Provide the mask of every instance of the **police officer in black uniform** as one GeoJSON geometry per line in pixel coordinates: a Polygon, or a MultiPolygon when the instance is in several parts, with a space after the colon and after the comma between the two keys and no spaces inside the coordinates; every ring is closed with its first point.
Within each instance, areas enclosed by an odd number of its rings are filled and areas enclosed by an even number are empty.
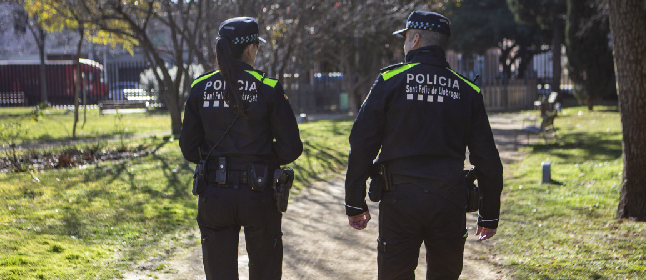
{"type": "Polygon", "coordinates": [[[351,148],[346,179],[346,213],[353,228],[364,229],[371,218],[365,201],[367,180],[373,167],[373,161],[379,153],[374,165],[385,164],[393,184],[393,190],[383,192],[380,204],[378,250],[378,279],[414,279],[414,271],[417,266],[420,246],[423,241],[427,250],[427,279],[458,279],[462,269],[464,244],[467,236],[466,221],[467,189],[463,173],[466,148],[470,151],[469,159],[474,166],[482,197],[476,233],[482,241],[493,236],[498,225],[503,168],[496,148],[480,90],[474,83],[451,70],[443,49],[450,34],[450,21],[440,14],[428,12],[412,12],[408,18],[406,28],[394,33],[406,36],[404,47],[407,62],[383,69],[362,106],[353,126],[350,137],[351,148]]]}
{"type": "Polygon", "coordinates": [[[278,211],[270,184],[274,170],[297,159],[303,148],[294,114],[280,83],[253,68],[260,40],[258,24],[253,18],[241,17],[227,20],[221,24],[216,45],[216,58],[220,70],[207,73],[197,78],[192,84],[191,91],[186,103],[184,119],[179,143],[184,157],[189,161],[197,163],[208,157],[206,164],[208,172],[207,185],[199,196],[197,220],[201,233],[204,266],[207,279],[238,279],[238,241],[240,229],[244,227],[249,263],[249,279],[281,279],[283,254],[281,224],[282,214],[278,211]]]}

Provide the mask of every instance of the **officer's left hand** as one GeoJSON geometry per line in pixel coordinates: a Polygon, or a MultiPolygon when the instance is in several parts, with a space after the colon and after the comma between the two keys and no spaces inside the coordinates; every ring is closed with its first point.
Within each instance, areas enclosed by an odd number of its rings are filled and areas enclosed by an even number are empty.
{"type": "Polygon", "coordinates": [[[367,211],[363,213],[358,215],[352,216],[348,216],[349,221],[349,225],[353,228],[359,230],[365,229],[368,223],[371,218],[369,211],[367,211]]]}

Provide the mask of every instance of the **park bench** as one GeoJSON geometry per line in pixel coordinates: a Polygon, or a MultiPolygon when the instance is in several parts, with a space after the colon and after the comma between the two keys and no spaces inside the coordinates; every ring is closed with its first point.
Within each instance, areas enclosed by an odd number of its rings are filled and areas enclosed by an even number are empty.
{"type": "Polygon", "coordinates": [[[556,100],[558,96],[558,92],[553,92],[548,96],[543,95],[539,97],[539,99],[534,102],[534,108],[540,110],[541,114],[541,116],[545,116],[548,112],[553,111],[558,111],[557,107],[557,103],[556,100]]]}
{"type": "Polygon", "coordinates": [[[117,101],[111,100],[103,100],[99,102],[99,111],[100,115],[107,114],[115,114],[118,112],[119,114],[134,113],[146,113],[148,116],[148,107],[146,101],[133,101],[121,100],[117,101]]]}
{"type": "Polygon", "coordinates": [[[527,143],[529,145],[530,135],[538,135],[542,134],[546,145],[548,144],[547,133],[551,131],[556,138],[556,129],[554,126],[554,120],[557,115],[557,111],[548,111],[543,117],[540,126],[536,126],[535,124],[528,126],[524,126],[523,122],[523,128],[515,131],[515,147],[517,147],[517,140],[518,134],[525,133],[527,136],[527,143]]]}

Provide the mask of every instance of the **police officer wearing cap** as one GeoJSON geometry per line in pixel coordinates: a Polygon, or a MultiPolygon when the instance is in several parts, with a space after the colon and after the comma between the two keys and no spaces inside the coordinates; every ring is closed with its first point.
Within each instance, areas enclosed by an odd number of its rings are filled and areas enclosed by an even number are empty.
{"type": "Polygon", "coordinates": [[[253,68],[259,44],[265,41],[258,36],[259,28],[254,18],[240,17],[227,20],[220,25],[216,48],[216,57],[219,70],[207,73],[197,78],[192,84],[191,91],[186,103],[184,118],[179,144],[185,158],[195,164],[206,158],[208,173],[206,186],[199,196],[197,220],[201,234],[204,267],[207,279],[238,279],[238,243],[240,228],[244,227],[249,263],[249,279],[281,279],[283,250],[281,226],[282,214],[278,211],[273,195],[273,190],[269,184],[274,170],[297,159],[302,152],[303,147],[295,117],[280,82],[253,68]]]}
{"type": "Polygon", "coordinates": [[[464,245],[467,237],[466,224],[467,189],[463,172],[466,148],[470,149],[469,160],[474,166],[482,197],[476,232],[482,241],[495,235],[498,224],[503,169],[488,120],[480,90],[474,83],[453,71],[446,60],[444,48],[450,34],[450,21],[440,14],[428,12],[412,12],[408,18],[406,28],[395,33],[406,37],[404,47],[407,62],[382,69],[356,119],[350,135],[351,148],[346,179],[346,213],[351,227],[361,230],[365,228],[371,216],[365,201],[367,180],[373,167],[384,164],[392,181],[392,190],[383,192],[379,206],[378,279],[413,279],[422,242],[426,245],[427,279],[457,279],[462,271],[464,245]]]}

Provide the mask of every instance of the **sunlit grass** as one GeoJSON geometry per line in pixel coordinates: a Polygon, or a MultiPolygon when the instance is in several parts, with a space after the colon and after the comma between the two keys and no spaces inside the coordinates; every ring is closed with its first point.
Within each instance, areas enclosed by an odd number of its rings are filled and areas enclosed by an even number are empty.
{"type": "Polygon", "coordinates": [[[349,119],[344,120],[324,121],[311,122],[311,123],[299,124],[300,134],[303,143],[304,149],[303,153],[298,160],[291,164],[296,173],[296,177],[295,188],[301,188],[314,182],[326,179],[330,175],[344,171],[347,164],[348,156],[350,149],[348,138],[353,124],[353,120],[349,119]]]}
{"type": "Polygon", "coordinates": [[[558,140],[551,140],[547,147],[541,142],[523,149],[527,154],[522,161],[514,165],[507,171],[501,217],[501,224],[495,247],[506,265],[512,269],[517,279],[646,279],[646,224],[614,219],[618,203],[623,164],[622,156],[620,116],[615,107],[592,112],[582,107],[568,108],[556,118],[555,123],[558,129],[558,140]],[[552,184],[540,184],[542,173],[541,163],[546,161],[552,164],[552,184]]]}
{"type": "MultiPolygon", "coordinates": [[[[196,200],[190,193],[193,165],[185,162],[175,141],[168,137],[146,138],[125,141],[127,145],[146,145],[157,150],[154,154],[132,159],[64,169],[30,173],[0,173],[0,279],[117,279],[137,261],[148,258],[160,251],[172,250],[177,244],[165,241],[168,237],[195,230],[196,200]]],[[[297,173],[296,187],[301,188],[343,170],[347,160],[348,146],[347,136],[352,125],[351,120],[339,121],[320,121],[300,125],[301,133],[305,148],[303,155],[292,165],[297,173]]],[[[51,115],[36,123],[26,120],[25,114],[18,116],[12,112],[2,111],[3,122],[7,120],[6,116],[34,125],[33,136],[47,129],[37,127],[55,120],[51,115]]],[[[97,129],[108,130],[114,126],[114,115],[91,119],[97,129]]],[[[124,121],[139,122],[150,122],[143,114],[129,114],[124,117],[124,121]]],[[[158,121],[169,123],[169,115],[162,115],[158,121]]],[[[67,137],[64,133],[58,133],[55,138],[61,140],[67,137]]],[[[140,127],[132,130],[132,134],[141,134],[140,127]]],[[[116,147],[121,143],[114,142],[105,145],[116,147]]],[[[193,236],[195,241],[192,245],[199,244],[199,239],[193,236]]]]}
{"type": "MultiPolygon", "coordinates": [[[[100,116],[98,109],[88,109],[85,125],[83,123],[83,109],[79,113],[79,122],[77,125],[77,139],[90,139],[104,137],[111,137],[120,134],[127,136],[137,134],[170,134],[170,116],[166,113],[153,110],[147,117],[145,113],[139,113],[125,114],[120,124],[123,131],[115,131],[116,125],[119,121],[114,115],[104,115],[100,116]]],[[[60,109],[48,109],[43,112],[43,117],[38,118],[38,121],[33,121],[31,116],[32,108],[2,108],[0,111],[0,124],[20,123],[22,129],[26,130],[24,140],[35,141],[43,141],[66,140],[72,138],[74,116],[73,111],[60,109]]]]}
{"type": "Polygon", "coordinates": [[[120,161],[64,170],[50,170],[36,174],[16,173],[0,174],[0,245],[0,279],[111,279],[119,276],[119,264],[126,260],[134,260],[144,256],[153,248],[163,235],[193,226],[197,202],[188,190],[192,171],[181,157],[176,142],[168,142],[158,139],[144,139],[151,145],[159,148],[155,154],[126,161],[120,161]]]}

